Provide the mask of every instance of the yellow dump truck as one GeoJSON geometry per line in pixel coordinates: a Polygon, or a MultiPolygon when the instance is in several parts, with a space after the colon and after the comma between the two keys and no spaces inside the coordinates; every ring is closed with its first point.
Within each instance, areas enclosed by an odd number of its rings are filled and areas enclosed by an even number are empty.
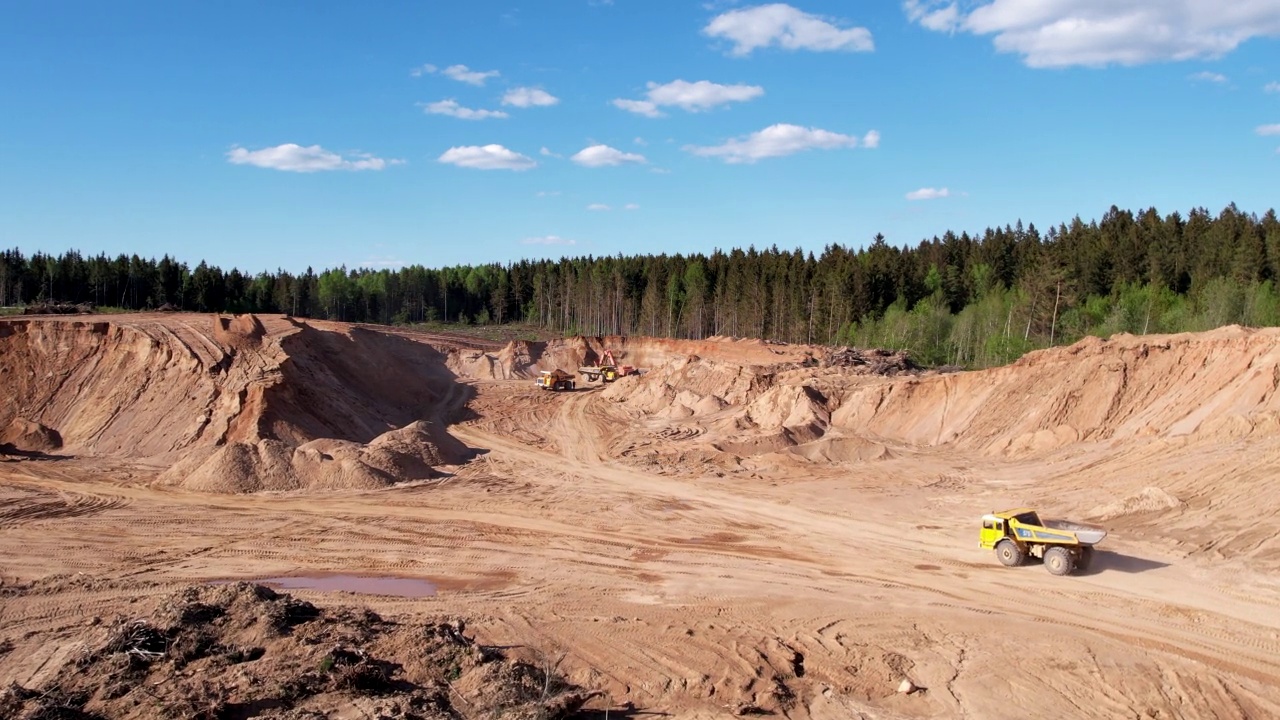
{"type": "Polygon", "coordinates": [[[601,380],[606,383],[614,382],[617,378],[621,376],[619,369],[615,366],[595,366],[581,367],[577,370],[590,382],[601,380]]]}
{"type": "Polygon", "coordinates": [[[536,381],[537,386],[545,390],[561,391],[575,389],[575,381],[574,376],[559,369],[551,371],[542,371],[536,381]]]}
{"type": "Polygon", "coordinates": [[[1097,526],[1059,520],[1041,520],[1037,512],[1027,507],[999,512],[994,512],[983,516],[980,538],[981,548],[994,550],[999,561],[1005,566],[1014,567],[1024,564],[1029,557],[1041,557],[1048,572],[1064,577],[1076,570],[1086,571],[1093,557],[1093,547],[1107,535],[1107,530],[1097,526]]]}

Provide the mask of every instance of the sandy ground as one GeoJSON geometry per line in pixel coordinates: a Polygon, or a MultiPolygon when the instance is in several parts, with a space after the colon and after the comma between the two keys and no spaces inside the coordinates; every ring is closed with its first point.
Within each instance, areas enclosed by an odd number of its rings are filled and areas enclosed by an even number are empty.
{"type": "MultiPolygon", "coordinates": [[[[538,392],[528,380],[467,376],[480,354],[499,352],[454,338],[413,339],[447,354],[456,388],[441,390],[431,412],[469,451],[463,461],[434,467],[431,475],[383,487],[212,494],[157,480],[176,462],[173,452],[133,458],[119,441],[107,451],[46,417],[67,443],[62,450],[0,463],[0,590],[0,634],[13,648],[0,656],[0,683],[37,687],[51,680],[77,650],[86,625],[195,582],[338,574],[427,579],[438,592],[418,598],[291,591],[318,604],[338,595],[388,616],[463,615],[482,642],[565,655],[562,668],[573,682],[604,693],[591,708],[698,719],[758,711],[798,718],[1032,717],[1263,718],[1280,716],[1280,582],[1277,578],[1275,502],[1264,492],[1280,454],[1269,426],[1271,394],[1252,392],[1249,376],[1276,377],[1275,337],[1225,330],[1213,336],[1166,340],[1165,354],[1188,363],[1183,340],[1241,367],[1210,395],[1233,402],[1174,398],[1166,421],[1159,400],[1188,389],[1186,378],[1121,394],[1129,403],[1089,427],[1076,420],[1068,433],[1023,428],[999,441],[960,432],[921,441],[918,426],[948,424],[940,405],[921,402],[911,424],[893,416],[893,397],[944,385],[994,404],[1000,389],[1041,366],[1086,363],[1078,349],[994,373],[928,378],[845,377],[839,393],[826,386],[821,439],[795,436],[801,424],[781,422],[791,443],[786,451],[744,452],[732,426],[760,446],[761,414],[747,428],[738,410],[770,390],[724,392],[707,412],[655,413],[651,386],[662,373],[571,393],[538,392]],[[1098,520],[1112,530],[1089,573],[1061,579],[1036,564],[1009,570],[977,546],[978,517],[985,511],[1032,504],[1052,515],[1098,520]],[[835,437],[854,438],[858,427],[869,428],[854,456],[808,460],[794,452],[835,437]],[[1210,434],[1185,431],[1185,419],[1215,401],[1223,419],[1210,434]],[[878,421],[854,407],[874,389],[878,421]],[[921,689],[908,695],[896,692],[904,677],[921,689]]],[[[1051,387],[1037,393],[1017,390],[1024,407],[999,412],[1012,423],[1054,402],[1051,387]]],[[[654,342],[649,365],[674,362],[680,348],[654,342]]],[[[369,444],[373,430],[344,440],[369,444]]],[[[969,413],[968,427],[980,427],[979,408],[969,413]]]]}

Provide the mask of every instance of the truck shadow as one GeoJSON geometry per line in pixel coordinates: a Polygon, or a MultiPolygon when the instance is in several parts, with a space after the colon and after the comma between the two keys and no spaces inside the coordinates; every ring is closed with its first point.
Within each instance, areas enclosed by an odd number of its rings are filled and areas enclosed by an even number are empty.
{"type": "Polygon", "coordinates": [[[1110,551],[1095,550],[1093,558],[1088,571],[1079,574],[1087,576],[1108,572],[1120,572],[1134,574],[1167,567],[1168,563],[1132,556],[1110,551]]]}

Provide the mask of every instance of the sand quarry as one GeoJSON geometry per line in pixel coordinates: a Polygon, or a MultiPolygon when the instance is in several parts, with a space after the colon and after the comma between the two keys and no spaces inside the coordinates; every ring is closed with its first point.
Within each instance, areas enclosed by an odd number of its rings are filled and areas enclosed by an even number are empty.
{"type": "Polygon", "coordinates": [[[944,374],[915,371],[898,358],[754,341],[600,338],[494,345],[459,337],[269,316],[146,314],[0,320],[0,691],[0,717],[132,718],[631,717],[713,718],[752,714],[794,718],[1280,718],[1280,331],[1224,328],[1209,334],[1091,339],[992,370],[944,374]],[[1010,570],[977,545],[982,513],[1027,504],[1045,515],[1099,523],[1111,532],[1087,574],[1055,578],[1037,564],[1010,570]],[[606,347],[647,373],[563,394],[537,390],[531,380],[540,370],[594,363],[606,347]]]}

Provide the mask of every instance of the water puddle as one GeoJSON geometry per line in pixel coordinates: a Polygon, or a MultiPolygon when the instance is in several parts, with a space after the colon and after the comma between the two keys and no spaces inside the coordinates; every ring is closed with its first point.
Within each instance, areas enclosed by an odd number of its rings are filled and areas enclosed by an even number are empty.
{"type": "Polygon", "coordinates": [[[424,579],[380,576],[365,576],[334,574],[330,575],[296,576],[261,578],[258,582],[276,588],[286,590],[301,589],[323,591],[341,591],[364,594],[391,596],[409,598],[420,598],[436,596],[437,584],[424,579]]]}

